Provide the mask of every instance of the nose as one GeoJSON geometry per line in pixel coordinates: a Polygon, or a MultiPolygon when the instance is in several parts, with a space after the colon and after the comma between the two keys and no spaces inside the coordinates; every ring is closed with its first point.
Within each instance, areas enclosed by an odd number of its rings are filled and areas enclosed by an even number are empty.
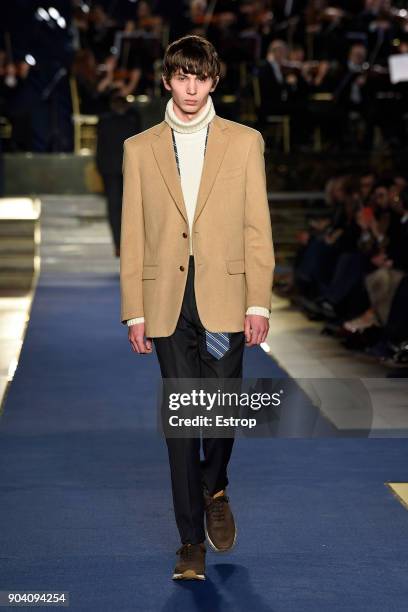
{"type": "Polygon", "coordinates": [[[187,86],[187,93],[193,95],[195,94],[197,89],[195,80],[189,80],[187,86]]]}

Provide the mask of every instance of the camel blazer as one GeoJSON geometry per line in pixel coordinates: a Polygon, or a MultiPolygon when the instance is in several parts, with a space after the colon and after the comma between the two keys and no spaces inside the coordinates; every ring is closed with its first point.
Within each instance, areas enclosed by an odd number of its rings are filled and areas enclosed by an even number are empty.
{"type": "MultiPolygon", "coordinates": [[[[257,130],[215,115],[210,124],[206,151],[193,224],[192,237],[195,266],[195,295],[200,320],[207,330],[215,332],[243,332],[246,309],[251,306],[261,306],[270,309],[273,275],[275,261],[266,185],[263,136],[257,130]]],[[[189,253],[189,225],[174,153],[170,125],[162,122],[124,141],[123,174],[124,179],[120,254],[121,322],[125,324],[129,318],[145,317],[145,337],[169,336],[174,332],[180,314],[188,271],[189,253]]]]}

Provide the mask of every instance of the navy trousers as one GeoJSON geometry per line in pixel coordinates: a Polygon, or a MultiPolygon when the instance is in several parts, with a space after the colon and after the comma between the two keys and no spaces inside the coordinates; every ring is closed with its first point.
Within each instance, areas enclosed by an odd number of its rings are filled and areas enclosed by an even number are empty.
{"type": "MultiPolygon", "coordinates": [[[[212,495],[228,485],[227,468],[230,458],[234,441],[234,437],[224,438],[202,438],[204,459],[200,458],[201,444],[200,438],[181,438],[166,437],[170,467],[174,509],[176,521],[182,543],[197,543],[205,541],[203,485],[212,495]]],[[[228,350],[220,360],[209,353],[206,347],[205,330],[200,320],[197,308],[194,289],[194,257],[190,256],[188,273],[181,311],[174,333],[170,336],[153,338],[163,378],[242,378],[245,337],[243,331],[230,333],[230,345],[228,350]]]]}

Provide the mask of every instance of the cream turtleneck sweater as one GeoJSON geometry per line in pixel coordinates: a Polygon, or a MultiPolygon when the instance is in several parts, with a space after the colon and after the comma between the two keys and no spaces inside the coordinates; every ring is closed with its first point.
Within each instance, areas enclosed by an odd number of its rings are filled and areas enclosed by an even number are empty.
{"type": "Polygon", "coordinates": [[[172,97],[167,104],[165,114],[165,120],[174,131],[179,161],[182,191],[187,213],[189,225],[189,243],[190,255],[193,255],[192,234],[192,228],[202,172],[204,159],[204,152],[207,127],[215,115],[215,111],[211,97],[208,96],[206,104],[198,115],[191,120],[187,121],[182,120],[175,114],[172,97]]]}
{"type": "Polygon", "coordinates": [[[174,108],[173,99],[171,98],[168,100],[165,111],[165,120],[176,133],[176,135],[183,134],[190,134],[199,132],[205,129],[215,115],[215,110],[211,96],[208,96],[206,104],[198,115],[192,119],[188,121],[181,120],[175,113],[174,108]]]}
{"type": "MultiPolygon", "coordinates": [[[[188,218],[190,241],[189,247],[190,255],[193,255],[192,234],[192,228],[203,166],[204,158],[204,152],[207,127],[215,115],[215,110],[211,96],[208,96],[206,104],[198,115],[190,121],[183,121],[175,114],[172,97],[167,103],[165,111],[165,120],[174,131],[179,161],[181,185],[188,218]]],[[[257,314],[269,318],[269,310],[262,307],[250,306],[245,314],[257,314]]],[[[143,316],[126,321],[128,325],[144,322],[143,316]]]]}

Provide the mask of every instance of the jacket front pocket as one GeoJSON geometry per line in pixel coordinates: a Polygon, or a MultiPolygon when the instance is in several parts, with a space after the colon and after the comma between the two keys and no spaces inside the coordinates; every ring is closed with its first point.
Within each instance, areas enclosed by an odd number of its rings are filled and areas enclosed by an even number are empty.
{"type": "Polygon", "coordinates": [[[153,265],[145,264],[143,267],[142,276],[142,280],[149,279],[154,279],[157,277],[158,271],[158,265],[153,265]]]}
{"type": "Polygon", "coordinates": [[[236,260],[230,260],[226,261],[227,269],[229,274],[235,274],[244,273],[245,271],[245,264],[244,259],[240,259],[236,260]]]}

